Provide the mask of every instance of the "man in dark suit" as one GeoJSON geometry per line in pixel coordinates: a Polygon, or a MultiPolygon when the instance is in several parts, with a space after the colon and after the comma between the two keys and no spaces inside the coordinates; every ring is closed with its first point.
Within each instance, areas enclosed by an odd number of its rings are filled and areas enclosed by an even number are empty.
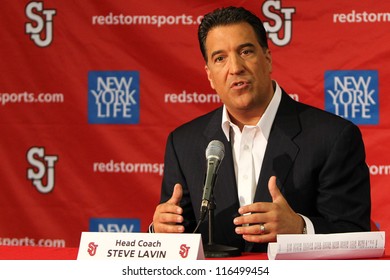
{"type": "MultiPolygon", "coordinates": [[[[210,141],[219,140],[225,145],[225,156],[218,171],[218,176],[213,192],[215,202],[214,243],[237,247],[242,251],[264,251],[268,242],[276,241],[276,234],[322,233],[370,231],[370,187],[368,167],[365,162],[365,152],[361,134],[357,126],[346,120],[321,110],[295,101],[271,78],[272,60],[263,24],[255,15],[242,8],[230,7],[216,10],[205,16],[199,27],[198,36],[202,53],[206,63],[205,69],[212,88],[216,91],[224,105],[216,110],[183,125],[169,135],[166,148],[165,165],[161,197],[161,204],[157,206],[154,214],[152,228],[153,232],[192,232],[197,224],[201,204],[206,166],[205,151],[210,141]]],[[[206,220],[200,227],[203,241],[208,242],[208,228],[206,220]]]]}

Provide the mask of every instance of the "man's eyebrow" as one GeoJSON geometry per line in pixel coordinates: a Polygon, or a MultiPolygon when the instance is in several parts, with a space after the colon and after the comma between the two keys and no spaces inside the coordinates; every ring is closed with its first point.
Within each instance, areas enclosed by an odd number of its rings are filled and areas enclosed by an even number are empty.
{"type": "Polygon", "coordinates": [[[256,46],[252,43],[248,42],[249,43],[240,44],[237,49],[241,49],[247,47],[254,47],[256,46]]]}
{"type": "Polygon", "coordinates": [[[212,58],[217,55],[223,52],[223,50],[215,50],[217,51],[213,51],[211,54],[211,58],[212,58]]]}

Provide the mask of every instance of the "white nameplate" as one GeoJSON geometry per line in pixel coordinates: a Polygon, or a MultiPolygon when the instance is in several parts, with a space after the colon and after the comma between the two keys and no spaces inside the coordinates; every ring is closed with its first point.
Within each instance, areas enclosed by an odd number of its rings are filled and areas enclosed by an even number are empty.
{"type": "Polygon", "coordinates": [[[176,260],[180,259],[185,260],[204,260],[204,254],[202,242],[200,234],[187,234],[131,233],[109,232],[82,232],[77,260],[92,260],[90,259],[103,260],[101,259],[123,260],[138,259],[136,260],[155,259],[176,260]]]}

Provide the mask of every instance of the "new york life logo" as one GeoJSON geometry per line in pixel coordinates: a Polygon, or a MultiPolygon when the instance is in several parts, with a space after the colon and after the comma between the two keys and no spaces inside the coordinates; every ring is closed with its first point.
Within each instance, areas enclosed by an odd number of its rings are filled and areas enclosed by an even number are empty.
{"type": "Polygon", "coordinates": [[[325,71],[325,110],[333,113],[351,121],[358,125],[370,124],[375,125],[379,123],[379,106],[378,83],[378,71],[374,70],[346,70],[342,71],[325,71]]]}
{"type": "Polygon", "coordinates": [[[88,119],[90,124],[138,124],[140,108],[139,103],[140,98],[139,89],[139,71],[90,71],[88,75],[88,119]]]}
{"type": "Polygon", "coordinates": [[[140,227],[140,220],[138,219],[122,218],[90,218],[89,225],[89,231],[92,232],[140,232],[141,228],[140,227]]]}

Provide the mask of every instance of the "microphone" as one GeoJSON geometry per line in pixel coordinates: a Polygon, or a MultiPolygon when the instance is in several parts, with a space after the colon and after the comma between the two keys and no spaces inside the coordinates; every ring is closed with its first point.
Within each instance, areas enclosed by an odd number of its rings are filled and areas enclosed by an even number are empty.
{"type": "Polygon", "coordinates": [[[197,226],[194,232],[195,233],[200,226],[203,221],[205,217],[207,212],[209,213],[208,228],[208,243],[203,246],[205,257],[225,257],[238,256],[242,254],[238,248],[214,243],[214,213],[215,205],[212,193],[216,180],[218,170],[225,153],[224,145],[221,141],[213,140],[209,144],[206,150],[207,168],[205,181],[204,186],[201,206],[200,213],[200,218],[197,226]]]}
{"type": "Polygon", "coordinates": [[[205,153],[207,161],[207,167],[206,176],[205,180],[204,185],[202,200],[200,212],[200,222],[204,219],[208,209],[212,194],[216,179],[218,170],[221,162],[224,157],[225,152],[224,145],[221,141],[216,140],[212,140],[208,145],[205,153]]]}

